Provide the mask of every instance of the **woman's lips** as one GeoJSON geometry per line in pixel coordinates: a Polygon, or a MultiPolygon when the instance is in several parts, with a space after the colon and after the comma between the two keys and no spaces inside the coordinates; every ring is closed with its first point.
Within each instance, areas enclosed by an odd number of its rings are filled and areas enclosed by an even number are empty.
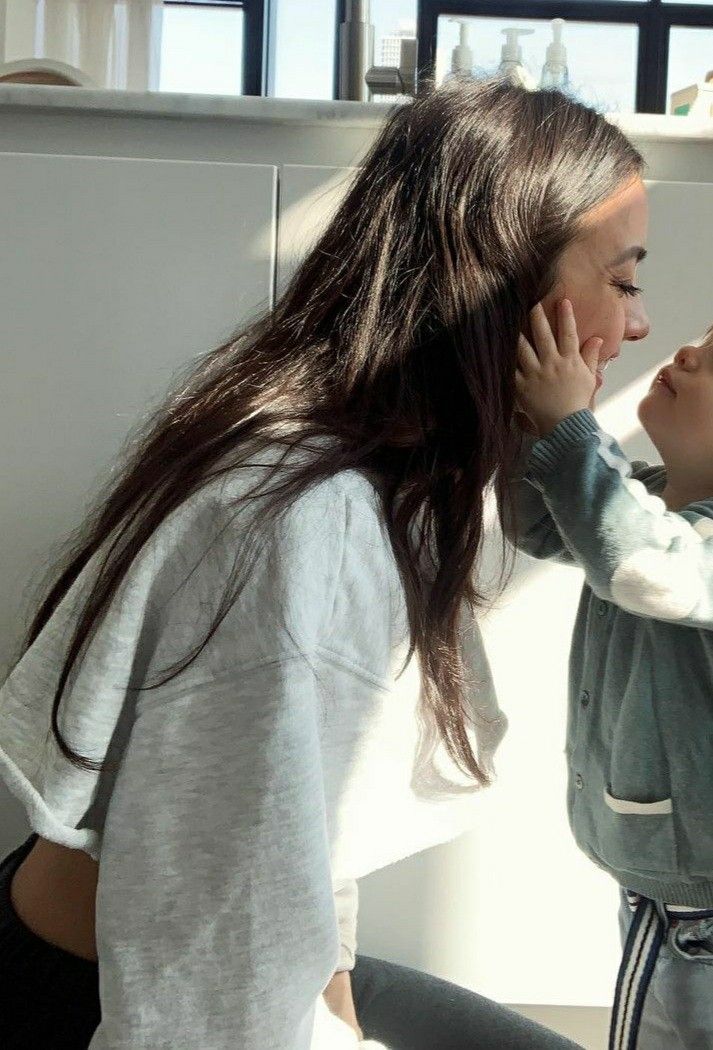
{"type": "Polygon", "coordinates": [[[618,353],[600,362],[596,370],[595,387],[595,391],[599,390],[603,384],[604,378],[604,373],[610,363],[618,357],[618,353]]]}

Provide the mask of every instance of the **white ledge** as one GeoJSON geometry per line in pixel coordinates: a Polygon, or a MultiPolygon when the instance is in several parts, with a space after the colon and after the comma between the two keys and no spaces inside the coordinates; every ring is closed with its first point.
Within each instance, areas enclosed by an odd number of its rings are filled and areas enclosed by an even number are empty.
{"type": "MultiPolygon", "coordinates": [[[[0,84],[0,109],[59,110],[173,118],[220,118],[253,123],[294,124],[300,125],[333,124],[356,127],[377,127],[395,103],[366,103],[345,101],[288,99],[157,92],[138,92],[98,90],[77,87],[0,84]]],[[[613,114],[609,118],[634,138],[667,141],[691,140],[713,141],[713,121],[653,114],[613,114]]]]}
{"type": "Polygon", "coordinates": [[[227,96],[157,92],[138,92],[101,90],[64,86],[0,84],[0,109],[22,108],[28,109],[81,111],[175,118],[223,118],[249,122],[291,124],[313,124],[336,123],[352,126],[378,126],[392,107],[393,103],[364,103],[358,102],[268,98],[249,96],[227,96]]]}

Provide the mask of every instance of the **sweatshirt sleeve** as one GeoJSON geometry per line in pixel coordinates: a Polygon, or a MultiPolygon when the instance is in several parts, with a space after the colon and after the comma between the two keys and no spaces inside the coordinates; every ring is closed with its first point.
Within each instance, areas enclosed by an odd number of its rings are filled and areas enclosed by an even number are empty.
{"type": "Polygon", "coordinates": [[[583,409],[560,422],[549,435],[532,446],[527,476],[540,495],[566,547],[584,570],[588,584],[599,597],[637,615],[704,629],[713,629],[713,498],[694,503],[677,512],[669,511],[661,498],[649,492],[646,486],[659,471],[649,468],[635,471],[614,439],[600,430],[592,413],[583,409]]]}

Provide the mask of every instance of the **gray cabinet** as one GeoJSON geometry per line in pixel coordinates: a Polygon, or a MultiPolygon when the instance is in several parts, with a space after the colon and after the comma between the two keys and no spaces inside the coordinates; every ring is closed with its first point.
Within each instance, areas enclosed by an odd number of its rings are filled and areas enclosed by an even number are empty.
{"type": "Polygon", "coordinates": [[[240,320],[271,303],[274,265],[276,170],[274,166],[0,153],[0,225],[3,242],[0,311],[1,380],[0,447],[2,457],[0,663],[6,659],[18,636],[19,616],[26,611],[28,582],[41,577],[50,548],[81,520],[87,496],[106,475],[129,430],[164,393],[176,372],[227,337],[240,320]]]}
{"type": "MultiPolygon", "coordinates": [[[[0,153],[0,223],[3,244],[0,287],[0,580],[0,669],[14,654],[35,601],[35,593],[60,542],[81,521],[90,495],[107,477],[120,446],[145,412],[161,399],[176,372],[188,366],[191,359],[223,341],[240,321],[271,304],[273,291],[277,168],[269,165],[0,153]]],[[[24,834],[26,822],[17,804],[1,786],[2,826],[1,845],[8,848],[24,834]]]]}

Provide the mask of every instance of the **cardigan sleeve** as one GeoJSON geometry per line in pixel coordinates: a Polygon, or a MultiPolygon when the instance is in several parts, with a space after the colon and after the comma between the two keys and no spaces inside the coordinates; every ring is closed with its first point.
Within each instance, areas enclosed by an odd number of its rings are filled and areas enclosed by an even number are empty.
{"type": "Polygon", "coordinates": [[[533,447],[527,472],[532,484],[540,492],[563,540],[585,573],[587,583],[598,597],[637,615],[697,628],[713,629],[713,499],[702,499],[676,511],[668,510],[662,498],[648,490],[657,472],[640,468],[636,472],[613,437],[601,431],[591,413],[585,409],[562,420],[549,435],[533,447]]]}

